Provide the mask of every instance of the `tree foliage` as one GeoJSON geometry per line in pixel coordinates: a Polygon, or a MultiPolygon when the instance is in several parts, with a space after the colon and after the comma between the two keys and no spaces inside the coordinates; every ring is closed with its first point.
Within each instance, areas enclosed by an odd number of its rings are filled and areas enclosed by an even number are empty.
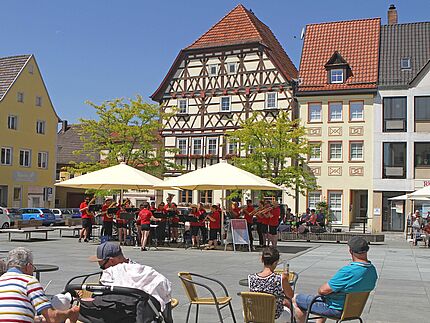
{"type": "Polygon", "coordinates": [[[159,133],[163,120],[169,117],[156,105],[145,103],[140,95],[127,101],[123,99],[116,99],[104,102],[99,105],[91,102],[87,102],[95,111],[98,119],[80,119],[81,125],[80,139],[83,143],[83,149],[73,152],[77,154],[86,154],[92,161],[85,163],[73,163],[69,169],[72,173],[84,173],[115,165],[124,162],[131,166],[160,177],[167,167],[171,168],[176,166],[164,159],[165,149],[162,144],[162,139],[159,133]],[[100,163],[95,156],[100,156],[100,163]]]}
{"type": "MultiPolygon", "coordinates": [[[[291,120],[287,111],[280,111],[277,117],[272,121],[265,120],[255,113],[242,124],[242,128],[234,131],[229,136],[229,140],[240,143],[240,150],[247,152],[245,157],[235,157],[233,161],[235,165],[254,174],[267,179],[275,184],[285,186],[295,192],[295,190],[303,194],[308,190],[314,190],[317,188],[316,179],[306,164],[306,160],[310,150],[309,144],[305,137],[305,128],[299,125],[299,120],[291,120]]],[[[295,194],[290,192],[291,196],[295,194]]]]}

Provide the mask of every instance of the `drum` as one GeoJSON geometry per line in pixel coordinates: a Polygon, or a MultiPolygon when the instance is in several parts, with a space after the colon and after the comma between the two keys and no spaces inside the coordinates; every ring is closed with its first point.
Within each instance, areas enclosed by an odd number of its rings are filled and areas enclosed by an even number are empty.
{"type": "Polygon", "coordinates": [[[308,227],[304,225],[300,225],[298,228],[298,233],[303,234],[309,232],[309,231],[308,227]]]}

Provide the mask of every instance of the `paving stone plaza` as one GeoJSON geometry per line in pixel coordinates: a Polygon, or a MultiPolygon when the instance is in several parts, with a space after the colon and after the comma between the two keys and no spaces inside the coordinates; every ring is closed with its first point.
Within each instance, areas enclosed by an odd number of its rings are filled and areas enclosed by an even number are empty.
{"type": "MultiPolygon", "coordinates": [[[[430,313],[430,249],[422,247],[411,247],[400,234],[387,234],[385,244],[371,245],[369,257],[378,270],[379,278],[378,284],[367,303],[363,316],[365,322],[425,322],[430,313]]],[[[247,289],[238,284],[239,280],[254,272],[260,270],[259,253],[238,252],[188,250],[172,248],[161,248],[157,251],[142,252],[131,247],[123,247],[125,255],[133,260],[153,267],[169,279],[173,286],[173,296],[179,300],[180,304],[174,311],[175,322],[185,322],[188,303],[182,286],[177,276],[179,271],[188,271],[198,273],[219,279],[226,285],[230,295],[233,296],[233,305],[237,321],[243,321],[240,297],[236,294],[247,289]]],[[[18,246],[25,246],[34,251],[35,263],[55,264],[61,268],[57,272],[41,273],[41,281],[44,286],[51,280],[46,293],[51,295],[61,292],[68,278],[76,275],[98,271],[98,266],[88,261],[88,257],[95,254],[97,244],[79,244],[75,238],[59,238],[57,233],[52,233],[50,241],[40,241],[28,242],[16,241],[8,242],[6,234],[0,235],[0,257],[4,257],[6,251],[18,246]]],[[[342,266],[350,261],[347,244],[290,242],[280,243],[281,259],[289,260],[291,270],[297,271],[300,275],[296,291],[302,293],[314,293],[321,284],[327,280],[342,266]]],[[[216,310],[211,307],[200,307],[199,322],[217,322],[216,310]]],[[[226,309],[223,314],[227,322],[232,322],[226,309]]]]}

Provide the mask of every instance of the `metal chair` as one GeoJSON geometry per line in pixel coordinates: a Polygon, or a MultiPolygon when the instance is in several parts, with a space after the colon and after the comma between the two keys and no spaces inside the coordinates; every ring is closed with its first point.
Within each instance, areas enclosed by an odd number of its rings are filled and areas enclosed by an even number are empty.
{"type": "Polygon", "coordinates": [[[178,275],[183,285],[190,302],[187,313],[186,322],[188,322],[190,314],[191,307],[194,303],[196,306],[196,323],[198,322],[198,314],[200,305],[210,305],[215,306],[217,311],[220,322],[224,322],[221,314],[221,310],[228,305],[234,322],[236,323],[236,321],[231,303],[232,298],[228,294],[227,290],[223,283],[215,279],[204,276],[197,274],[186,272],[179,272],[178,275]],[[224,291],[225,296],[217,297],[212,289],[208,286],[199,281],[200,282],[196,282],[192,277],[197,277],[201,280],[207,280],[216,283],[221,286],[224,291]],[[211,295],[211,297],[199,297],[196,289],[196,285],[201,287],[207,290],[211,295]]]}
{"type": "Polygon", "coordinates": [[[322,302],[321,296],[314,297],[308,307],[306,317],[306,322],[319,318],[326,318],[340,322],[355,320],[359,320],[362,323],[361,315],[363,311],[368,298],[371,291],[367,292],[360,292],[350,293],[346,294],[344,306],[341,317],[340,318],[334,317],[324,316],[319,314],[311,313],[311,309],[313,304],[318,302],[322,302]],[[310,317],[311,314],[317,315],[316,316],[310,317]]]}
{"type": "Polygon", "coordinates": [[[241,292],[240,295],[242,299],[243,313],[245,323],[274,323],[275,321],[276,298],[273,294],[254,292],[241,292]]]}

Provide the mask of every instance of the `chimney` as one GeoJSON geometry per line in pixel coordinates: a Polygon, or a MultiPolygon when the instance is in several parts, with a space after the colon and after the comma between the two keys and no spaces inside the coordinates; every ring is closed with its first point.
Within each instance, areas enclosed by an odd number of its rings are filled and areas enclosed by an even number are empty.
{"type": "Polygon", "coordinates": [[[67,120],[62,120],[62,129],[61,129],[63,133],[66,132],[67,128],[68,128],[68,124],[67,120]]]}
{"type": "Polygon", "coordinates": [[[398,23],[398,16],[396,8],[394,4],[391,4],[388,11],[388,25],[394,25],[398,23]]]}

